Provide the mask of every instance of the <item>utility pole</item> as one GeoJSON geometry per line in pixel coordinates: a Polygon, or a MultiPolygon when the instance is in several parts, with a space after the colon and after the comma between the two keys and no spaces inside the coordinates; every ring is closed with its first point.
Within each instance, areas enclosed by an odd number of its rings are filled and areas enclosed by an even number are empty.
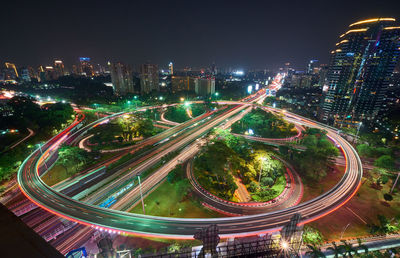
{"type": "Polygon", "coordinates": [[[139,186],[140,190],[141,200],[143,212],[144,216],[145,214],[145,208],[143,198],[142,189],[141,185],[140,176],[138,176],[139,186]]]}

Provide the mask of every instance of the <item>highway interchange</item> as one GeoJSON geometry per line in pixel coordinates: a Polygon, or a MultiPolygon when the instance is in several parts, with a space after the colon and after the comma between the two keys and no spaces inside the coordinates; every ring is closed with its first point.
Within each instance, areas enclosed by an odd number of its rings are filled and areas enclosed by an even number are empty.
{"type": "MultiPolygon", "coordinates": [[[[358,190],[362,176],[362,165],[357,153],[351,145],[339,135],[336,129],[296,115],[289,112],[284,112],[285,118],[289,121],[301,126],[313,127],[326,130],[328,135],[342,151],[346,161],[346,170],[342,179],[332,189],[320,196],[307,202],[282,210],[254,215],[223,218],[197,219],[159,217],[129,213],[121,211],[129,209],[132,204],[130,200],[137,198],[140,188],[136,187],[129,191],[110,207],[113,209],[102,208],[94,204],[77,200],[67,196],[46,185],[41,179],[38,172],[46,152],[56,149],[55,145],[73,136],[77,138],[77,133],[83,133],[79,137],[83,136],[86,131],[78,130],[73,135],[72,130],[82,122],[78,118],[72,125],[48,142],[42,147],[43,155],[38,151],[33,152],[23,163],[18,174],[18,182],[23,193],[31,200],[39,206],[61,217],[98,229],[119,233],[123,233],[157,237],[191,239],[196,231],[212,224],[218,224],[221,237],[235,237],[261,234],[279,230],[295,214],[299,212],[302,216],[301,224],[315,220],[332,212],[346,203],[358,190]]],[[[205,114],[203,122],[182,124],[165,131],[162,137],[158,136],[148,140],[150,145],[171,134],[170,130],[179,135],[159,147],[154,148],[156,152],[137,162],[128,173],[120,174],[116,181],[123,182],[157,163],[164,156],[172,151],[184,149],[178,155],[167,162],[142,182],[142,188],[144,192],[149,191],[164,179],[170,171],[178,164],[193,157],[199,150],[203,141],[202,137],[213,128],[217,126],[229,126],[227,120],[234,121],[250,104],[246,102],[231,102],[229,107],[213,115],[205,114]],[[194,126],[186,132],[174,132],[190,126],[194,126]],[[179,126],[183,128],[177,130],[179,126]]],[[[262,94],[254,96],[254,101],[263,98],[262,94]]],[[[277,112],[282,111],[268,107],[267,109],[277,112]]]]}

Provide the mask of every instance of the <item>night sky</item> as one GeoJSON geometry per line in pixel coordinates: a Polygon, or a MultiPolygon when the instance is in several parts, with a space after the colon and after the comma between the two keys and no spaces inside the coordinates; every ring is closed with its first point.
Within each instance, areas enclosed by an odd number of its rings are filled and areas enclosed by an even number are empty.
{"type": "Polygon", "coordinates": [[[145,62],[152,62],[166,67],[169,61],[173,61],[176,68],[208,66],[215,62],[217,66],[226,66],[248,68],[277,68],[290,61],[295,68],[303,69],[309,59],[318,59],[324,63],[328,62],[330,52],[340,35],[346,31],[349,24],[361,19],[379,17],[395,17],[400,22],[400,0],[388,1],[383,0],[369,1],[329,1],[325,0],[313,1],[266,1],[226,1],[222,0],[206,1],[175,1],[171,0],[157,1],[119,1],[115,0],[101,1],[17,1],[2,1],[0,8],[0,62],[15,62],[18,66],[29,65],[51,65],[54,58],[62,58],[68,67],[77,61],[79,56],[91,56],[94,62],[104,64],[107,60],[124,62],[135,65],[145,62]]]}

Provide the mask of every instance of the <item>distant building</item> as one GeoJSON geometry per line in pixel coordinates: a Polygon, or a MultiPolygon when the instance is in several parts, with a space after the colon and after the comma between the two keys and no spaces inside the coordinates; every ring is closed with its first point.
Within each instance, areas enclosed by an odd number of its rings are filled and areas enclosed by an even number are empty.
{"type": "Polygon", "coordinates": [[[169,64],[169,71],[170,75],[173,75],[174,73],[173,63],[171,61],[169,64]]]}
{"type": "Polygon", "coordinates": [[[63,61],[61,60],[54,60],[54,70],[57,78],[61,77],[65,75],[65,71],[63,61]]]}
{"type": "Polygon", "coordinates": [[[80,75],[79,70],[77,65],[72,65],[72,75],[76,75],[74,76],[80,75]]]}
{"type": "Polygon", "coordinates": [[[3,70],[3,80],[8,81],[12,81],[10,80],[16,81],[19,77],[19,75],[15,64],[6,62],[5,64],[5,68],[3,70]]]}
{"type": "Polygon", "coordinates": [[[141,93],[143,94],[147,94],[153,91],[157,91],[156,92],[160,91],[158,65],[154,64],[142,64],[140,68],[140,77],[141,93]]]}
{"type": "Polygon", "coordinates": [[[366,121],[375,122],[385,102],[385,95],[395,66],[398,61],[400,50],[400,27],[393,18],[377,18],[357,22],[350,25],[349,30],[340,36],[340,41],[336,44],[336,48],[331,53],[331,59],[327,77],[328,83],[328,88],[323,107],[323,120],[342,126],[349,126],[357,124],[361,121],[366,121]]]}
{"type": "Polygon", "coordinates": [[[195,81],[195,91],[197,95],[203,96],[207,96],[215,93],[215,78],[211,78],[196,78],[195,81]]]}
{"type": "Polygon", "coordinates": [[[79,71],[80,75],[86,76],[89,77],[94,76],[94,70],[93,66],[90,61],[92,60],[88,57],[80,57],[79,60],[80,62],[79,67],[79,71]]]}
{"type": "Polygon", "coordinates": [[[132,67],[118,62],[116,63],[111,63],[110,66],[110,70],[112,83],[114,91],[114,94],[119,95],[124,95],[128,93],[134,93],[134,87],[133,74],[132,67]]]}
{"type": "Polygon", "coordinates": [[[298,89],[303,88],[311,88],[315,86],[318,86],[318,79],[316,75],[300,73],[290,74],[291,74],[287,76],[285,80],[285,85],[284,83],[285,88],[298,89]]]}
{"type": "Polygon", "coordinates": [[[171,79],[172,92],[187,91],[194,91],[195,89],[195,79],[189,76],[172,76],[171,79]]]}
{"type": "Polygon", "coordinates": [[[30,82],[31,80],[30,73],[28,68],[24,67],[25,68],[21,68],[20,73],[20,79],[24,82],[30,82]]]}
{"type": "Polygon", "coordinates": [[[58,79],[58,75],[56,71],[53,66],[46,66],[44,70],[45,74],[44,76],[45,81],[49,81],[56,80],[58,79]]]}
{"type": "Polygon", "coordinates": [[[19,76],[17,69],[15,64],[6,62],[5,65],[6,68],[9,69],[14,72],[15,77],[18,78],[19,76]]]}

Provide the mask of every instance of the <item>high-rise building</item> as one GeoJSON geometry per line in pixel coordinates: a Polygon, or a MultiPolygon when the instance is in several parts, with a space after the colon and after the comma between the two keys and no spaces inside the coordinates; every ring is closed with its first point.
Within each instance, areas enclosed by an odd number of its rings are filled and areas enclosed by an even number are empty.
{"type": "Polygon", "coordinates": [[[140,77],[141,93],[143,94],[147,94],[153,91],[157,91],[157,93],[160,89],[159,84],[159,78],[158,65],[154,64],[142,64],[141,66],[140,73],[140,77]]]}
{"type": "Polygon", "coordinates": [[[134,89],[133,74],[132,67],[119,62],[115,63],[111,63],[110,66],[110,70],[112,83],[114,91],[114,94],[119,95],[124,95],[128,93],[134,93],[134,89]]]}
{"type": "Polygon", "coordinates": [[[63,61],[61,60],[54,60],[54,70],[57,78],[65,75],[65,71],[63,61]]]}
{"type": "Polygon", "coordinates": [[[88,57],[80,57],[79,60],[80,62],[79,67],[79,71],[80,75],[86,76],[89,77],[94,76],[94,72],[93,65],[89,62],[92,60],[88,57]]]}
{"type": "Polygon", "coordinates": [[[56,80],[58,79],[58,75],[56,71],[53,66],[46,66],[44,70],[44,77],[45,81],[49,81],[56,80]]]}
{"type": "Polygon", "coordinates": [[[29,82],[31,81],[30,72],[29,74],[29,69],[27,67],[23,67],[22,69],[21,67],[20,74],[20,79],[24,82],[29,82]]]}
{"type": "Polygon", "coordinates": [[[368,121],[373,122],[380,112],[383,105],[390,78],[398,60],[400,52],[400,26],[395,24],[395,19],[391,18],[377,18],[357,22],[350,25],[349,30],[340,36],[340,40],[332,52],[327,78],[329,88],[326,95],[323,108],[323,120],[333,123],[340,126],[348,126],[357,124],[361,121],[368,121]]]}
{"type": "Polygon", "coordinates": [[[171,78],[172,92],[187,91],[194,91],[195,89],[195,79],[189,76],[172,76],[171,78]]]}
{"type": "Polygon", "coordinates": [[[5,64],[6,70],[5,68],[6,73],[5,78],[8,79],[12,79],[14,80],[18,78],[19,76],[17,69],[15,64],[7,62],[5,64]]]}
{"type": "Polygon", "coordinates": [[[211,77],[207,78],[196,78],[195,81],[195,91],[197,95],[203,96],[207,96],[215,93],[215,78],[211,77]]]}
{"type": "Polygon", "coordinates": [[[173,67],[173,63],[171,61],[169,64],[169,71],[170,75],[173,75],[174,71],[173,67]]]}

